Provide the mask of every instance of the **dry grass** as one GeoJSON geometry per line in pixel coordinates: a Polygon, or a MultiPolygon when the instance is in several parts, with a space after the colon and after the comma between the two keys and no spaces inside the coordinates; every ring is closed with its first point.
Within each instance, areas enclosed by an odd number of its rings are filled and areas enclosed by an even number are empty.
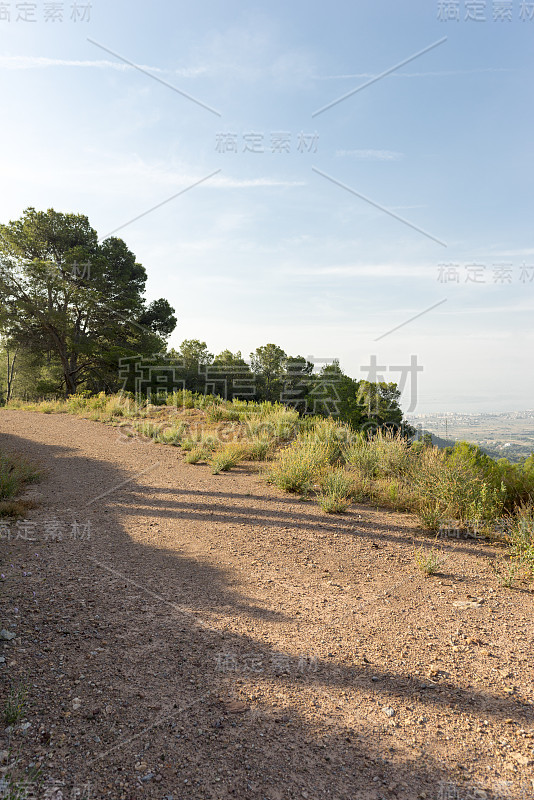
{"type": "Polygon", "coordinates": [[[229,470],[243,460],[245,460],[249,454],[249,449],[246,444],[235,442],[230,442],[214,452],[210,462],[212,474],[218,474],[221,472],[229,470]]]}
{"type": "MultiPolygon", "coordinates": [[[[379,432],[370,438],[331,418],[313,417],[300,418],[297,412],[280,404],[228,401],[184,391],[158,400],[159,405],[137,403],[123,395],[107,396],[101,393],[92,397],[82,393],[65,400],[53,400],[30,404],[12,401],[9,406],[50,413],[70,413],[116,425],[127,435],[143,435],[161,444],[180,446],[189,464],[208,460],[214,473],[227,471],[242,461],[264,462],[262,473],[266,480],[284,491],[305,494],[315,492],[322,507],[328,514],[345,511],[351,501],[368,502],[390,509],[416,513],[426,529],[438,531],[444,519],[451,520],[459,527],[473,528],[492,536],[504,519],[508,519],[507,530],[512,557],[534,575],[534,458],[523,465],[512,465],[504,460],[496,462],[466,443],[458,443],[451,452],[410,442],[397,433],[379,432]],[[350,481],[351,492],[338,489],[343,481],[350,481]]],[[[4,472],[4,482],[9,492],[10,477],[4,472]]]]}

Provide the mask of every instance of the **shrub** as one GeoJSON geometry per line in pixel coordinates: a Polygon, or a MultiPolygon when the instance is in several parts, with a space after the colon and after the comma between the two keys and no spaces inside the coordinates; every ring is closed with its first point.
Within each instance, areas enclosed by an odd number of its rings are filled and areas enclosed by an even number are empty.
{"type": "Polygon", "coordinates": [[[376,470],[379,475],[385,477],[394,476],[392,477],[404,476],[409,472],[412,456],[409,441],[399,434],[388,431],[384,433],[379,431],[370,442],[371,448],[375,450],[377,462],[376,470]]]}
{"type": "Polygon", "coordinates": [[[250,459],[254,461],[264,461],[267,457],[270,450],[271,444],[268,439],[258,437],[250,440],[249,444],[250,450],[250,459]]]}
{"type": "Polygon", "coordinates": [[[185,462],[192,464],[196,464],[200,461],[206,459],[206,454],[204,449],[200,447],[196,447],[187,453],[184,458],[185,462]]]}
{"type": "Polygon", "coordinates": [[[462,521],[478,524],[482,522],[488,523],[497,519],[502,513],[504,508],[505,490],[503,485],[498,487],[493,484],[495,476],[467,443],[459,443],[453,450],[448,452],[434,447],[426,447],[418,454],[411,466],[410,477],[419,496],[421,509],[434,505],[441,515],[462,521]]]}
{"type": "Polygon", "coordinates": [[[320,443],[325,447],[328,454],[328,461],[331,465],[340,464],[345,462],[345,453],[354,439],[354,434],[350,427],[345,424],[337,422],[331,418],[313,418],[313,424],[306,426],[306,430],[301,434],[304,439],[313,440],[320,443]]]}
{"type": "Polygon", "coordinates": [[[371,497],[373,493],[371,482],[369,479],[365,478],[357,471],[352,471],[353,487],[352,497],[355,502],[363,502],[371,497]]]}
{"type": "Polygon", "coordinates": [[[523,505],[518,510],[516,514],[512,519],[509,529],[509,545],[512,558],[532,575],[534,575],[534,506],[530,505],[523,505]]]}
{"type": "Polygon", "coordinates": [[[176,407],[174,408],[190,409],[194,407],[194,397],[192,392],[188,390],[179,390],[167,395],[166,401],[166,405],[176,407]]]}
{"type": "Polygon", "coordinates": [[[271,437],[279,441],[287,441],[295,437],[299,429],[299,415],[297,411],[287,408],[280,404],[262,404],[260,414],[263,420],[263,425],[267,422],[271,437]]]}
{"type": "Polygon", "coordinates": [[[354,489],[354,482],[350,473],[341,468],[329,470],[322,475],[319,484],[320,488],[324,493],[331,494],[335,494],[341,497],[348,498],[352,496],[354,489]]]}
{"type": "Polygon", "coordinates": [[[147,438],[157,439],[160,434],[162,430],[162,425],[149,422],[145,422],[141,423],[134,423],[134,427],[141,436],[149,437],[147,438]]]}
{"type": "Polygon", "coordinates": [[[208,420],[216,422],[221,421],[238,421],[240,417],[240,413],[237,409],[231,408],[225,408],[219,405],[216,405],[209,408],[207,412],[207,416],[208,420]]]}
{"type": "Polygon", "coordinates": [[[318,495],[318,502],[320,506],[325,513],[344,513],[348,508],[351,502],[349,498],[341,498],[333,495],[323,494],[318,495]]]}
{"type": "Polygon", "coordinates": [[[512,464],[506,459],[500,459],[494,463],[494,472],[498,482],[502,482],[506,491],[505,506],[508,511],[512,512],[517,508],[534,502],[534,457],[531,456],[522,463],[512,464]]]}
{"type": "Polygon", "coordinates": [[[247,454],[247,450],[246,446],[234,442],[230,442],[215,452],[210,462],[213,474],[218,474],[223,471],[227,471],[238,464],[247,454]]]}
{"type": "Polygon", "coordinates": [[[414,551],[414,559],[417,566],[420,571],[427,576],[433,575],[437,572],[443,561],[439,552],[433,548],[429,551],[423,548],[420,548],[414,551]]]}
{"type": "Polygon", "coordinates": [[[23,718],[26,703],[27,691],[26,687],[22,683],[16,688],[12,687],[9,692],[6,699],[4,709],[4,723],[9,726],[15,724],[22,716],[23,718]]]}
{"type": "Polygon", "coordinates": [[[40,477],[40,472],[30,463],[19,457],[10,456],[0,453],[0,500],[12,498],[21,492],[25,484],[37,482],[40,477]]]}
{"type": "Polygon", "coordinates": [[[184,423],[180,423],[177,425],[166,429],[158,433],[155,440],[160,443],[177,446],[181,443],[183,435],[187,429],[187,425],[184,423]]]}
{"type": "Polygon", "coordinates": [[[435,531],[439,529],[442,519],[442,515],[439,509],[435,503],[429,501],[423,504],[422,504],[418,512],[419,519],[426,528],[430,530],[435,531]]]}
{"type": "Polygon", "coordinates": [[[203,448],[207,451],[213,452],[217,450],[221,446],[221,442],[218,437],[208,434],[201,437],[200,443],[203,448]]]}
{"type": "Polygon", "coordinates": [[[378,465],[379,461],[376,449],[371,442],[363,437],[358,437],[354,442],[345,447],[343,455],[345,462],[356,469],[363,478],[372,479],[378,474],[378,465]]]}
{"type": "Polygon", "coordinates": [[[37,410],[38,410],[45,414],[60,413],[65,413],[65,404],[60,401],[46,401],[38,405],[37,410]]]}
{"type": "Polygon", "coordinates": [[[417,506],[417,499],[412,488],[409,483],[400,478],[389,478],[379,478],[372,482],[370,492],[372,496],[373,500],[395,510],[404,511],[413,511],[417,506]]]}
{"type": "Polygon", "coordinates": [[[305,438],[297,441],[280,451],[267,473],[267,480],[286,492],[307,493],[312,487],[328,464],[328,449],[324,443],[317,442],[310,438],[305,438]]]}
{"type": "Polygon", "coordinates": [[[327,513],[341,513],[345,511],[351,503],[351,499],[354,489],[354,483],[349,473],[343,469],[335,469],[327,472],[323,475],[320,481],[320,486],[321,492],[318,497],[319,506],[327,513]]]}

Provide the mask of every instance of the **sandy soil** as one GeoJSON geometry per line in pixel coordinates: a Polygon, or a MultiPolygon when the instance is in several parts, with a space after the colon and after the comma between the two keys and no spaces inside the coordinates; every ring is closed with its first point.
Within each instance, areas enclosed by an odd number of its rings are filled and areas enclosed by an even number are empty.
{"type": "Polygon", "coordinates": [[[445,561],[440,574],[426,579],[414,566],[413,547],[434,545],[412,517],[355,505],[342,517],[325,516],[315,503],[277,493],[246,467],[214,477],[207,466],[184,464],[177,449],[139,439],[125,440],[117,429],[69,416],[1,410],[0,446],[29,457],[45,468],[45,479],[25,493],[39,503],[29,514],[30,525],[12,523],[2,537],[1,627],[17,636],[0,643],[0,672],[4,693],[22,680],[29,689],[24,716],[8,729],[0,725],[0,766],[6,775],[37,765],[50,797],[61,787],[62,797],[285,800],[290,798],[470,800],[474,798],[534,798],[533,594],[500,587],[488,564],[498,550],[482,541],[439,540],[445,561]]]}

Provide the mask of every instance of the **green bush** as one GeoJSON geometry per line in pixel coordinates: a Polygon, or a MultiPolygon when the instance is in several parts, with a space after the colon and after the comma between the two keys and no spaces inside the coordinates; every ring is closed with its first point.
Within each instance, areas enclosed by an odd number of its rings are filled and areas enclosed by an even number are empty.
{"type": "Polygon", "coordinates": [[[306,437],[295,442],[278,452],[277,456],[267,472],[267,480],[281,489],[288,492],[303,493],[309,492],[329,463],[329,450],[325,444],[306,437]]]}
{"type": "Polygon", "coordinates": [[[320,487],[321,491],[318,497],[319,506],[327,513],[341,513],[345,511],[351,503],[351,499],[354,492],[354,483],[350,473],[343,469],[339,468],[330,470],[323,475],[320,480],[320,487]]]}
{"type": "Polygon", "coordinates": [[[497,478],[492,466],[488,465],[483,458],[466,443],[458,443],[452,451],[440,450],[436,447],[426,447],[417,456],[411,464],[410,477],[419,497],[420,508],[426,508],[433,505],[441,516],[475,524],[490,523],[502,515],[504,507],[505,489],[502,483],[498,488],[495,484],[497,478]]]}
{"type": "Polygon", "coordinates": [[[362,436],[357,438],[354,442],[346,446],[343,456],[346,463],[354,468],[364,479],[371,479],[378,476],[378,470],[379,460],[378,453],[372,442],[362,436]]]}
{"type": "Polygon", "coordinates": [[[425,528],[429,530],[435,531],[439,530],[443,516],[437,504],[429,501],[420,505],[418,513],[419,518],[425,528]]]}
{"type": "Polygon", "coordinates": [[[201,446],[207,451],[211,452],[215,452],[221,446],[221,442],[219,438],[210,434],[206,434],[201,437],[200,442],[201,446]]]}
{"type": "Polygon", "coordinates": [[[191,464],[195,464],[206,459],[206,453],[204,449],[199,447],[193,449],[186,454],[184,458],[185,462],[191,464]]]}
{"type": "Polygon", "coordinates": [[[251,439],[249,443],[250,447],[250,460],[257,461],[265,461],[269,453],[271,446],[269,439],[259,438],[260,437],[251,439]]]}
{"type": "Polygon", "coordinates": [[[37,482],[40,478],[40,472],[32,465],[22,458],[0,453],[0,500],[12,498],[21,492],[26,484],[37,482]]]}
{"type": "Polygon", "coordinates": [[[157,440],[160,435],[162,431],[162,425],[150,422],[143,422],[141,423],[134,423],[134,427],[140,435],[157,440]]]}
{"type": "Polygon", "coordinates": [[[429,552],[423,548],[419,548],[414,551],[414,558],[417,568],[426,576],[430,576],[436,573],[444,562],[438,550],[432,548],[429,552]]]}
{"type": "Polygon", "coordinates": [[[213,474],[218,474],[223,471],[227,471],[236,465],[248,455],[248,450],[247,446],[236,442],[232,442],[225,445],[215,452],[210,462],[213,474]]]}
{"type": "Polygon", "coordinates": [[[4,711],[4,721],[7,726],[14,725],[17,721],[23,717],[26,705],[27,691],[26,687],[21,683],[17,688],[13,687],[9,691],[5,702],[4,711]]]}
{"type": "Polygon", "coordinates": [[[512,558],[522,566],[532,575],[534,575],[534,506],[530,505],[523,505],[518,509],[509,526],[509,543],[512,558]]]}
{"type": "Polygon", "coordinates": [[[306,430],[302,432],[301,437],[305,440],[318,442],[325,447],[328,454],[328,463],[332,465],[337,465],[345,463],[345,454],[354,440],[354,433],[348,425],[341,423],[330,418],[312,418],[314,423],[306,426],[306,430]]]}
{"type": "Polygon", "coordinates": [[[409,441],[398,433],[393,433],[388,431],[384,432],[379,431],[371,441],[371,445],[376,452],[377,462],[376,472],[382,477],[391,477],[406,476],[409,472],[413,457],[411,450],[409,441]]]}
{"type": "Polygon", "coordinates": [[[155,441],[164,444],[178,446],[181,444],[184,434],[187,430],[187,425],[184,423],[178,423],[178,424],[161,431],[156,435],[155,441]]]}
{"type": "Polygon", "coordinates": [[[239,421],[240,417],[240,413],[237,409],[231,408],[225,408],[219,405],[216,405],[209,408],[207,412],[207,420],[216,422],[221,421],[239,421]]]}

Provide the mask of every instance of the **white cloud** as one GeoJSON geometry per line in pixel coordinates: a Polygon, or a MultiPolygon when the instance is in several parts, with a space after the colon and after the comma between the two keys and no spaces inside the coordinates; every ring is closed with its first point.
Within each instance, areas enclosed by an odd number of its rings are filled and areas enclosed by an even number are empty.
{"type": "MultiPolygon", "coordinates": [[[[73,183],[84,186],[85,191],[100,193],[104,184],[107,193],[116,192],[122,196],[126,194],[131,198],[133,192],[145,197],[149,187],[155,191],[178,192],[195,184],[205,176],[198,173],[193,173],[190,166],[179,167],[147,162],[135,157],[123,160],[122,164],[102,154],[99,165],[95,166],[96,158],[93,162],[82,165],[78,162],[70,163],[64,160],[61,168],[55,163],[42,163],[36,167],[35,163],[24,165],[4,161],[0,166],[0,174],[4,180],[11,180],[18,183],[24,181],[36,185],[58,186],[64,184],[65,188],[72,187],[73,183]]],[[[234,177],[221,172],[205,182],[202,186],[220,189],[305,186],[306,182],[286,180],[270,177],[263,177],[247,179],[234,177]]]]}
{"type": "MultiPolygon", "coordinates": [[[[0,68],[11,70],[42,69],[54,67],[72,67],[102,69],[112,69],[120,71],[134,71],[135,67],[122,62],[103,59],[95,60],[84,60],[62,59],[36,56],[4,55],[0,57],[0,68]]],[[[158,74],[169,74],[189,78],[197,77],[208,72],[207,67],[195,67],[170,70],[148,65],[138,64],[141,69],[158,74]]]]}
{"type": "MultiPolygon", "coordinates": [[[[395,77],[407,78],[422,77],[445,77],[481,73],[510,72],[514,70],[507,68],[489,68],[480,68],[461,70],[449,70],[421,72],[399,72],[391,73],[390,76],[395,77]]],[[[337,75],[314,76],[314,80],[362,79],[372,79],[378,77],[379,73],[366,73],[341,74],[337,75]]]]}

